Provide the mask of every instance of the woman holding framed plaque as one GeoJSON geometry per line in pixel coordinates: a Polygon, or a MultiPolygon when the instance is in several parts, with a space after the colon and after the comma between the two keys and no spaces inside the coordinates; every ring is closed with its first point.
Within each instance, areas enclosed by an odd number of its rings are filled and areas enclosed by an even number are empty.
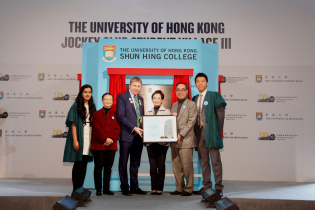
{"type": "MultiPolygon", "coordinates": [[[[168,148],[169,144],[163,143],[148,143],[150,144],[146,144],[150,166],[151,185],[152,195],[161,195],[163,190],[165,177],[165,165],[166,155],[168,148]]],[[[163,107],[162,104],[164,100],[164,95],[162,91],[160,90],[156,90],[152,95],[152,101],[155,107],[145,113],[147,114],[145,115],[171,115],[170,110],[163,107]]]]}

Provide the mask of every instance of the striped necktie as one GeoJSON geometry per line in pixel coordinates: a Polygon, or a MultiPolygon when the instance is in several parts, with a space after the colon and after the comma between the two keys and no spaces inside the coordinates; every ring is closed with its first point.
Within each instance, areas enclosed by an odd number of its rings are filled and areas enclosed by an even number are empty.
{"type": "Polygon", "coordinates": [[[137,98],[137,95],[134,96],[134,101],[136,109],[137,119],[137,127],[140,127],[140,120],[141,118],[139,106],[137,98]]]}

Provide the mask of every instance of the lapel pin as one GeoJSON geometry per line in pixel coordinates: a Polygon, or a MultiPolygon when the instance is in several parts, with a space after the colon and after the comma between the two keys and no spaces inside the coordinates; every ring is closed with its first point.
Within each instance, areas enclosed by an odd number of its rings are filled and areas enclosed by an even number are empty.
{"type": "Polygon", "coordinates": [[[183,106],[183,109],[187,108],[185,107],[187,106],[183,106]]]}
{"type": "Polygon", "coordinates": [[[208,101],[204,101],[204,104],[205,106],[208,105],[208,101]]]}
{"type": "Polygon", "coordinates": [[[112,117],[113,121],[115,119],[113,115],[112,117]]]}

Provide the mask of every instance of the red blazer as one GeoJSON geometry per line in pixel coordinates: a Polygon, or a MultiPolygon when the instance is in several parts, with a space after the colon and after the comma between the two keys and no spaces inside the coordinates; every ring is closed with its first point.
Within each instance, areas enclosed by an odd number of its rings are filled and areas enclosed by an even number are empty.
{"type": "Polygon", "coordinates": [[[95,112],[92,118],[92,138],[91,149],[94,150],[113,150],[117,151],[117,138],[119,137],[120,131],[120,126],[116,113],[113,109],[110,109],[107,113],[107,118],[106,116],[106,112],[104,108],[101,109],[95,112]],[[113,144],[112,144],[108,147],[103,146],[104,143],[107,138],[112,138],[114,142],[113,144]]]}

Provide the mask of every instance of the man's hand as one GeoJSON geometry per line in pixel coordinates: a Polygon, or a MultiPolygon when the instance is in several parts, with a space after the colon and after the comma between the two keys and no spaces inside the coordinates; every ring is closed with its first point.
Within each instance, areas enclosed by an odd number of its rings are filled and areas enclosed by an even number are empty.
{"type": "Polygon", "coordinates": [[[136,132],[136,133],[142,137],[143,130],[137,127],[133,130],[136,132]]]}
{"type": "Polygon", "coordinates": [[[75,151],[79,151],[80,148],[79,143],[77,140],[73,140],[73,147],[75,151]]]}
{"type": "Polygon", "coordinates": [[[175,116],[176,118],[177,114],[176,111],[175,113],[174,111],[171,115],[175,116]]]}
{"type": "Polygon", "coordinates": [[[180,137],[179,133],[177,139],[178,143],[179,143],[181,139],[181,135],[180,137]]]}

